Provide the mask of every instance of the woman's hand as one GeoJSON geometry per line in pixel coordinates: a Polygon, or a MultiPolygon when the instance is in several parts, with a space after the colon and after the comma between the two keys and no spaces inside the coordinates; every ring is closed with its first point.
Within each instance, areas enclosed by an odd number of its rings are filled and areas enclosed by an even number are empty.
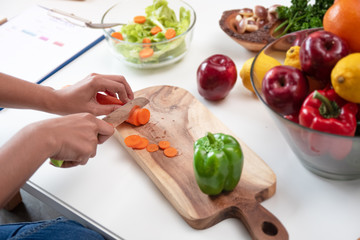
{"type": "Polygon", "coordinates": [[[93,115],[88,113],[81,113],[79,114],[73,114],[58,118],[42,121],[38,127],[39,127],[42,132],[48,136],[52,151],[50,152],[48,157],[60,160],[64,160],[62,167],[72,167],[78,165],[85,165],[89,158],[93,158],[96,154],[97,145],[106,141],[114,132],[114,128],[109,124],[102,120],[98,119],[93,115]]]}
{"type": "Polygon", "coordinates": [[[103,75],[95,73],[91,74],[81,81],[75,84],[56,91],[54,101],[51,101],[50,112],[64,115],[67,114],[82,112],[88,112],[97,115],[107,115],[120,106],[117,105],[101,105],[96,100],[96,94],[99,92],[105,92],[110,95],[117,97],[123,102],[125,103],[134,98],[134,95],[129,85],[124,77],[120,75],[103,75]]]}
{"type": "Polygon", "coordinates": [[[63,167],[70,167],[87,164],[88,159],[96,156],[97,145],[102,143],[112,136],[114,129],[111,125],[102,120],[98,119],[93,115],[88,113],[80,113],[36,122],[26,126],[21,130],[0,148],[0,207],[10,199],[13,195],[34,173],[48,158],[52,158],[60,160],[64,160],[63,167]]]}

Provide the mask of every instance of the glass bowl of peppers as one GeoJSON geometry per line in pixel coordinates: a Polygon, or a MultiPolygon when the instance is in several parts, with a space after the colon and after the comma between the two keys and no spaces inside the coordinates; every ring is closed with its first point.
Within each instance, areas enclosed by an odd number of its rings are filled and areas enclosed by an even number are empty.
{"type": "MultiPolygon", "coordinates": [[[[317,50],[323,50],[321,43],[313,52],[313,66],[319,64],[319,69],[310,74],[306,66],[305,58],[306,52],[318,34],[322,36],[328,33],[321,28],[309,29],[288,34],[277,39],[263,48],[256,56],[251,68],[251,80],[255,93],[273,118],[278,128],[293,151],[305,168],[318,175],[327,178],[338,180],[347,180],[360,178],[360,107],[359,103],[349,101],[339,96],[332,85],[331,76],[331,67],[327,76],[320,80],[316,74],[324,70],[323,62],[317,50]],[[262,79],[257,75],[257,69],[261,67],[261,61],[257,62],[257,58],[262,53],[279,61],[281,65],[274,67],[268,71],[262,79]],[[291,48],[297,50],[297,65],[285,63],[291,48]]],[[[351,49],[343,55],[351,54],[351,49]]],[[[324,51],[332,51],[328,49],[324,51]]]]}

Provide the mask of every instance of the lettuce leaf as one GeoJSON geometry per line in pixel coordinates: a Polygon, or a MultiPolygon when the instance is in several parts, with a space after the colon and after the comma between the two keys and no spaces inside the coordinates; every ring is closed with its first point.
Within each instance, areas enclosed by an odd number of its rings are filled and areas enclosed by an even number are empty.
{"type": "MultiPolygon", "coordinates": [[[[179,10],[179,20],[174,11],[168,6],[168,2],[165,0],[154,0],[152,5],[145,8],[146,22],[142,24],[134,23],[132,22],[122,27],[120,31],[124,37],[124,41],[132,43],[142,43],[144,38],[149,38],[152,43],[158,43],[166,40],[165,33],[168,28],[174,28],[177,36],[185,32],[189,28],[191,17],[191,13],[182,6],[179,10]],[[150,30],[155,26],[159,26],[163,31],[155,35],[150,34],[150,30]]],[[[154,62],[159,62],[169,56],[174,58],[182,54],[186,51],[185,38],[183,37],[168,43],[154,45],[154,55],[146,59],[140,59],[139,52],[141,50],[141,46],[122,44],[115,46],[116,50],[122,54],[127,59],[125,60],[135,63],[154,62]]]]}

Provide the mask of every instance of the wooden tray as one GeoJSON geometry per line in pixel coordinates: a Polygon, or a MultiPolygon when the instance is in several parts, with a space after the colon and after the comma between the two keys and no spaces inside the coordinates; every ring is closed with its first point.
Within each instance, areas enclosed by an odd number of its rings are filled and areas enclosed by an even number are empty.
{"type": "Polygon", "coordinates": [[[210,197],[202,192],[197,185],[193,169],[193,145],[196,140],[204,136],[208,131],[225,133],[237,137],[230,130],[209,111],[206,107],[187,91],[179,87],[167,86],[156,86],[137,91],[134,95],[146,97],[151,101],[146,107],[151,111],[151,119],[146,125],[135,127],[126,123],[120,124],[115,132],[115,136],[156,185],[168,200],[188,224],[196,229],[208,228],[224,219],[232,217],[240,219],[245,225],[253,239],[288,239],[287,231],[278,219],[261,205],[260,202],[271,197],[276,191],[276,177],[272,170],[241,140],[237,138],[242,148],[244,155],[244,166],[242,175],[238,186],[231,192],[214,197],[210,197]],[[149,139],[151,143],[156,143],[161,140],[169,140],[173,146],[177,148],[179,152],[178,156],[171,158],[165,157],[162,151],[150,153],[145,150],[134,150],[125,146],[124,138],[131,134],[138,134],[149,139]]]}

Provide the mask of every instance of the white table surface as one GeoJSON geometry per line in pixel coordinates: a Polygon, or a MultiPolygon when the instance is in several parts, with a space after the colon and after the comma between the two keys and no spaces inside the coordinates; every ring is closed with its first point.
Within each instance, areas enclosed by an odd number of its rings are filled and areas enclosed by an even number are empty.
{"type": "MultiPolygon", "coordinates": [[[[357,239],[360,235],[360,181],[335,181],[322,178],[311,173],[302,166],[285,141],[264,106],[248,91],[244,88],[239,77],[234,88],[225,100],[218,102],[208,102],[198,94],[196,83],[196,71],[199,64],[210,55],[219,53],[227,55],[235,61],[239,71],[243,63],[255,54],[245,50],[228,37],[220,28],[218,22],[223,11],[231,9],[254,6],[258,4],[268,6],[269,2],[264,0],[242,1],[236,0],[216,1],[187,0],[197,12],[197,20],[191,49],[183,60],[171,66],[155,70],[139,70],[127,67],[112,56],[105,41],[99,44],[47,80],[43,84],[57,88],[76,82],[92,72],[124,75],[135,91],[149,86],[167,84],[183,87],[197,98],[270,166],[277,176],[277,190],[274,196],[261,204],[280,219],[287,230],[291,240],[318,239],[357,239]]],[[[28,192],[53,207],[64,215],[79,221],[106,234],[110,238],[135,240],[142,239],[172,240],[179,239],[213,240],[222,239],[250,239],[248,232],[239,220],[227,219],[206,230],[195,230],[187,224],[120,144],[113,137],[98,147],[97,155],[85,166],[69,169],[59,169],[45,163],[22,188],[28,192]]],[[[10,1],[0,0],[0,16],[12,17],[36,3],[72,12],[76,14],[97,22],[105,10],[117,0],[89,0],[81,1],[59,0],[14,0],[10,1]]],[[[0,112],[0,144],[4,143],[22,127],[32,122],[55,116],[50,114],[29,110],[19,110],[7,109],[0,112]]],[[[290,1],[280,0],[274,3],[289,5],[290,1]]]]}

